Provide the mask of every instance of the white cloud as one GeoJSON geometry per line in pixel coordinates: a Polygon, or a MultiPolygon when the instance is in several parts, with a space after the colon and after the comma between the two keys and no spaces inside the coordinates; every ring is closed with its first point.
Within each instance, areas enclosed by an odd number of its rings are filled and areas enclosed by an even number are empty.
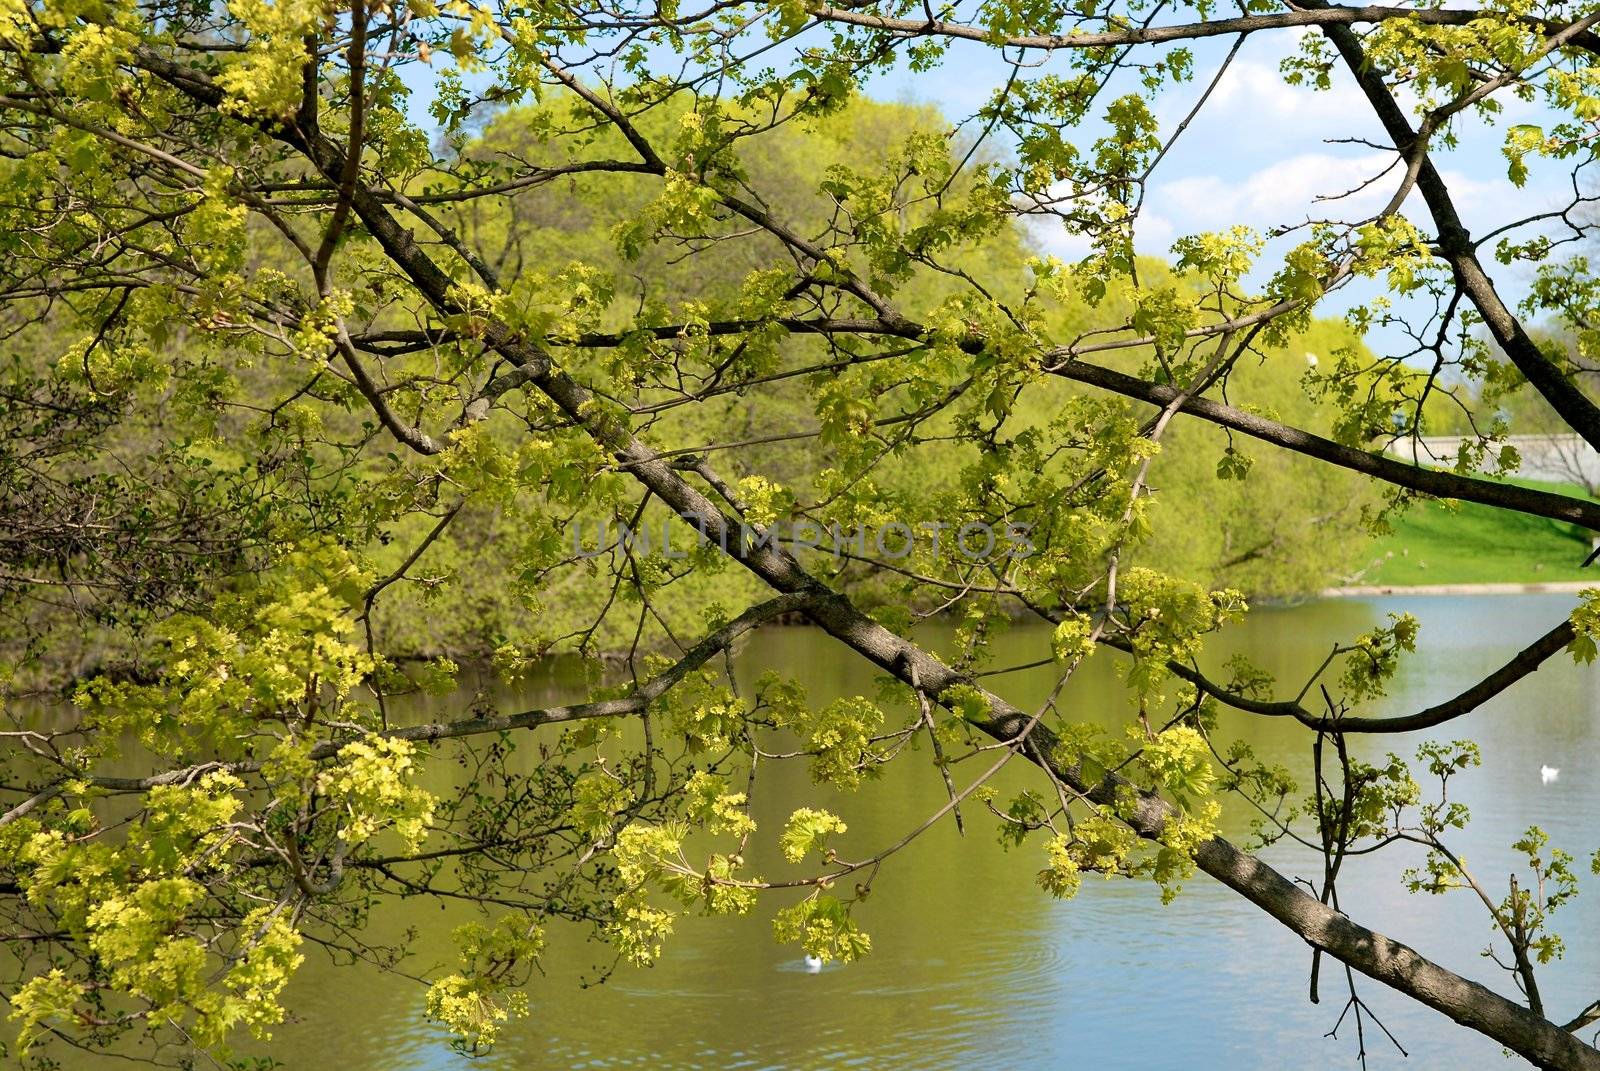
{"type": "MultiPolygon", "coordinates": [[[[1396,154],[1379,152],[1339,155],[1327,152],[1306,152],[1293,155],[1235,179],[1213,174],[1191,174],[1156,186],[1151,195],[1154,204],[1188,230],[1214,230],[1240,222],[1261,229],[1302,223],[1309,219],[1351,222],[1368,217],[1386,206],[1404,177],[1396,154]]],[[[1504,177],[1485,178],[1448,168],[1441,171],[1457,208],[1470,224],[1520,196],[1504,177]]],[[[1402,210],[1428,229],[1428,216],[1419,194],[1414,189],[1402,210]]]]}
{"type": "MultiPolygon", "coordinates": [[[[1046,216],[1025,217],[1024,225],[1038,250],[1067,262],[1080,260],[1091,252],[1090,241],[1086,236],[1068,232],[1057,218],[1046,216]]],[[[1165,257],[1180,231],[1171,220],[1162,214],[1146,210],[1141,213],[1136,223],[1136,248],[1139,253],[1165,257]]]]}
{"type": "Polygon", "coordinates": [[[1140,252],[1155,253],[1165,253],[1172,243],[1179,235],[1179,230],[1172,220],[1160,213],[1144,210],[1136,222],[1137,245],[1140,252]]]}
{"type": "Polygon", "coordinates": [[[1307,152],[1291,156],[1234,180],[1214,174],[1192,174],[1156,186],[1153,196],[1162,211],[1181,220],[1189,229],[1214,229],[1241,222],[1260,228],[1303,222],[1307,218],[1348,220],[1363,217],[1382,207],[1392,194],[1401,176],[1398,166],[1383,174],[1395,160],[1394,154],[1373,152],[1341,157],[1327,152],[1307,152]]]}
{"type": "Polygon", "coordinates": [[[1057,218],[1046,216],[1028,216],[1023,218],[1023,225],[1039,252],[1069,262],[1079,260],[1090,252],[1090,243],[1084,235],[1069,233],[1057,218]]]}
{"type": "Polygon", "coordinates": [[[1292,122],[1297,126],[1328,121],[1347,124],[1353,115],[1359,115],[1369,108],[1359,89],[1348,79],[1340,79],[1327,91],[1318,91],[1308,87],[1288,85],[1276,64],[1241,58],[1234,61],[1207,103],[1207,109],[1232,112],[1257,124],[1264,122],[1292,122]]]}

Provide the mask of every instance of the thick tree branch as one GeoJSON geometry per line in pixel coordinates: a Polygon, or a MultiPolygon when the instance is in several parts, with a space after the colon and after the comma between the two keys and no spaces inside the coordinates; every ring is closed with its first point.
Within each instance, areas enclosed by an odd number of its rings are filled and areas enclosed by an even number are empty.
{"type": "Polygon", "coordinates": [[[1325,732],[1386,734],[1416,732],[1440,725],[1470,713],[1537,670],[1551,657],[1562,650],[1573,640],[1575,633],[1571,621],[1563,621],[1514,656],[1503,666],[1452,698],[1409,715],[1392,717],[1329,717],[1315,714],[1296,701],[1258,700],[1229,690],[1207,678],[1195,668],[1176,662],[1167,663],[1171,672],[1227,705],[1246,712],[1271,717],[1291,717],[1310,728],[1325,732]]]}
{"type": "MultiPolygon", "coordinates": [[[[1295,10],[1173,25],[1045,35],[998,35],[983,27],[932,19],[894,18],[848,8],[825,6],[814,9],[813,16],[822,21],[843,23],[910,36],[937,36],[978,41],[993,45],[1044,50],[1104,48],[1140,44],[1159,44],[1217,36],[1313,26],[1348,26],[1406,19],[1425,25],[1461,26],[1496,15],[1473,9],[1415,8],[1381,6],[1354,7],[1334,6],[1312,10],[1295,10]]],[[[1600,38],[1589,30],[1574,30],[1569,44],[1600,53],[1600,38]]],[[[1545,33],[1556,34],[1574,25],[1566,23],[1550,24],[1527,16],[1514,20],[1545,33]]]]}
{"type": "MultiPolygon", "coordinates": [[[[1408,489],[1439,497],[1474,502],[1572,523],[1600,533],[1600,503],[1414,465],[1376,453],[1370,453],[1200,396],[1185,399],[1180,411],[1267,442],[1408,489]]],[[[1053,374],[1162,407],[1179,394],[1176,387],[1150,382],[1088,362],[1071,359],[1047,367],[1053,374]]]]}

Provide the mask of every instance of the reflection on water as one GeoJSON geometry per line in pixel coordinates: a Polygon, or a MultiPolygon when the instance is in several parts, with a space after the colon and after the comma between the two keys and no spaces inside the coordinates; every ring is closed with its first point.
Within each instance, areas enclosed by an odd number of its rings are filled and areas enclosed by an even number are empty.
{"type": "MultiPolygon", "coordinates": [[[[279,1029],[269,1051],[292,1068],[338,1067],[393,1071],[445,1068],[983,1068],[1352,1066],[1353,1022],[1327,1040],[1344,1000],[1340,972],[1324,970],[1320,1006],[1306,1000],[1308,949],[1280,926],[1202,875],[1165,907],[1153,886],[1088,878],[1076,900],[1058,904],[1037,889],[1038,848],[1002,852],[982,811],[970,808],[965,839],[946,822],[889,862],[858,918],[873,937],[874,953],[862,962],[808,974],[795,949],[771,941],[771,900],[745,919],[684,919],[657,968],[620,971],[604,986],[579,987],[597,947],[553,926],[547,978],[535,982],[531,1018],[511,1024],[493,1055],[473,1061],[452,1054],[421,1016],[421,991],[412,982],[310,959],[288,996],[300,1019],[279,1029]]],[[[1472,715],[1435,731],[1442,739],[1470,736],[1483,744],[1484,766],[1461,779],[1460,795],[1476,818],[1461,844],[1474,869],[1498,886],[1512,860],[1509,844],[1532,822],[1583,861],[1600,845],[1600,732],[1595,728],[1600,677],[1561,658],[1472,715]],[[1559,780],[1541,782],[1544,764],[1561,768],[1559,780]]],[[[1423,621],[1418,655],[1402,672],[1385,711],[1406,713],[1451,694],[1565,616],[1570,598],[1539,597],[1343,600],[1260,612],[1208,650],[1210,666],[1239,650],[1287,682],[1309,671],[1332,645],[1403,609],[1423,621]]],[[[1491,935],[1488,917],[1464,896],[1418,899],[1403,892],[1397,875],[1417,858],[1398,852],[1348,862],[1340,893],[1349,913],[1451,967],[1508,992],[1511,983],[1478,954],[1491,935]]],[[[902,834],[944,802],[944,788],[923,754],[850,797],[826,792],[823,803],[850,821],[841,853],[866,856],[902,834]]],[[[801,676],[815,699],[876,691],[871,668],[827,638],[805,629],[763,633],[741,652],[737,669],[750,680],[769,667],[801,676]]],[[[1504,1066],[1499,1047],[1368,981],[1362,992],[1421,1068],[1504,1066]]],[[[1556,916],[1568,957],[1544,970],[1540,986],[1553,1016],[1567,1018],[1600,994],[1600,879],[1588,878],[1588,891],[1556,916]]],[[[1097,656],[1065,693],[1068,716],[1114,723],[1127,709],[1113,659],[1097,656]]],[[[1222,729],[1305,776],[1307,736],[1291,724],[1226,713],[1222,729]]],[[[754,813],[768,842],[798,800],[817,801],[801,767],[787,763],[759,784],[754,813]]],[[[398,913],[420,930],[409,971],[427,974],[454,958],[447,935],[460,916],[421,903],[398,913]]],[[[1042,702],[1053,680],[1037,669],[990,682],[1020,705],[1042,702]]],[[[1029,627],[1007,636],[1008,661],[1027,662],[1047,650],[1048,634],[1029,627]]],[[[1308,853],[1276,847],[1268,857],[1291,874],[1321,875],[1308,853]]],[[[1359,754],[1411,753],[1422,735],[1360,742],[1359,754]]],[[[1402,1064],[1368,1026],[1375,1068],[1402,1064]]],[[[1236,805],[1226,817],[1231,835],[1242,835],[1249,817],[1236,805]]],[[[551,699],[551,695],[499,696],[508,706],[551,699]]],[[[1019,785],[1027,771],[1006,772],[1019,785]]]]}

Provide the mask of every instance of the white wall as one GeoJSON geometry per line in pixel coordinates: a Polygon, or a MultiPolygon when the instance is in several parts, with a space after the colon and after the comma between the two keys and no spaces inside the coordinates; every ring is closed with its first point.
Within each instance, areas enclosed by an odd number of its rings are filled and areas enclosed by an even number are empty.
{"type": "MultiPolygon", "coordinates": [[[[1505,443],[1516,448],[1522,461],[1514,475],[1551,482],[1584,483],[1590,486],[1600,486],[1600,454],[1577,434],[1562,435],[1517,435],[1506,437],[1505,443]]],[[[1386,452],[1401,459],[1434,466],[1452,466],[1461,441],[1460,436],[1438,436],[1402,440],[1393,444],[1386,452]]],[[[1496,451],[1492,447],[1485,467],[1493,467],[1496,451]]]]}

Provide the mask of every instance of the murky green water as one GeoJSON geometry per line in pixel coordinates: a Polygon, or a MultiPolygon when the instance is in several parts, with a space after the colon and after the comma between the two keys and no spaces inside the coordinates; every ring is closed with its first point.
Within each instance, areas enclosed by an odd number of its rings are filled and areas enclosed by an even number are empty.
{"type": "MultiPolygon", "coordinates": [[[[1058,904],[1036,889],[1037,847],[1006,853],[995,844],[993,819],[970,807],[965,839],[946,822],[890,861],[859,916],[876,948],[867,961],[810,974],[770,937],[771,900],[746,919],[683,920],[663,962],[651,970],[622,969],[605,986],[579,988],[576,967],[592,963],[595,949],[555,927],[544,979],[534,982],[532,1015],[510,1026],[493,1055],[473,1061],[454,1055],[423,1017],[420,985],[368,969],[334,967],[314,952],[287,997],[298,1016],[267,1050],[292,1068],[420,1069],[691,1068],[1267,1068],[1356,1065],[1353,1022],[1327,1040],[1343,1002],[1340,975],[1324,969],[1323,1004],[1308,1004],[1306,946],[1233,894],[1200,875],[1167,907],[1150,885],[1088,880],[1076,900],[1058,904]]],[[[1583,861],[1600,845],[1600,674],[1579,669],[1563,656],[1503,697],[1437,733],[1444,738],[1471,736],[1484,746],[1485,765],[1462,780],[1459,797],[1473,806],[1476,820],[1461,844],[1471,866],[1500,887],[1517,833],[1536,821],[1583,861]],[[1541,784],[1541,763],[1562,768],[1556,784],[1541,784]]],[[[1287,682],[1311,669],[1331,645],[1404,608],[1423,621],[1419,654],[1402,673],[1385,712],[1406,713],[1451,694],[1562,618],[1573,602],[1565,596],[1339,601],[1254,612],[1248,623],[1209,648],[1208,665],[1239,649],[1287,682]]],[[[1340,892],[1351,915],[1504,992],[1511,982],[1478,953],[1490,936],[1488,917],[1464,896],[1421,900],[1402,891],[1398,872],[1416,857],[1397,852],[1348,864],[1340,892]]],[[[1500,1048],[1372,982],[1361,991],[1412,1056],[1407,1062],[1368,1025],[1372,1067],[1500,1067],[1500,1048]]],[[[942,804],[944,790],[925,755],[914,755],[886,779],[826,803],[850,821],[846,855],[866,855],[899,837],[942,804]]],[[[816,699],[875,691],[872,669],[823,635],[794,629],[769,631],[741,651],[738,670],[751,679],[770,666],[801,676],[816,699]]],[[[1589,878],[1587,891],[1557,917],[1569,951],[1540,981],[1552,1014],[1564,1020],[1600,994],[1600,879],[1589,878]]],[[[1124,691],[1108,656],[1089,665],[1065,693],[1070,717],[1114,721],[1126,718],[1124,691]]],[[[449,963],[455,913],[417,903],[396,913],[419,930],[407,970],[423,975],[449,963]]],[[[1223,729],[1303,774],[1308,737],[1290,725],[1226,713],[1223,729]]],[[[784,764],[761,784],[754,811],[768,840],[797,801],[817,799],[800,765],[784,764]]],[[[1040,669],[989,683],[1023,706],[1041,701],[1053,679],[1040,669]]],[[[1046,651],[1047,634],[1030,627],[1007,637],[1011,661],[1026,662],[1046,651]]],[[[1278,848],[1268,856],[1292,874],[1321,874],[1309,856],[1278,848]]],[[[548,682],[529,693],[496,697],[508,707],[547,701],[561,688],[548,682]]],[[[1365,751],[1412,750],[1422,736],[1364,742],[1365,751]]],[[[1236,834],[1247,817],[1237,805],[1226,820],[1236,834]]]]}

